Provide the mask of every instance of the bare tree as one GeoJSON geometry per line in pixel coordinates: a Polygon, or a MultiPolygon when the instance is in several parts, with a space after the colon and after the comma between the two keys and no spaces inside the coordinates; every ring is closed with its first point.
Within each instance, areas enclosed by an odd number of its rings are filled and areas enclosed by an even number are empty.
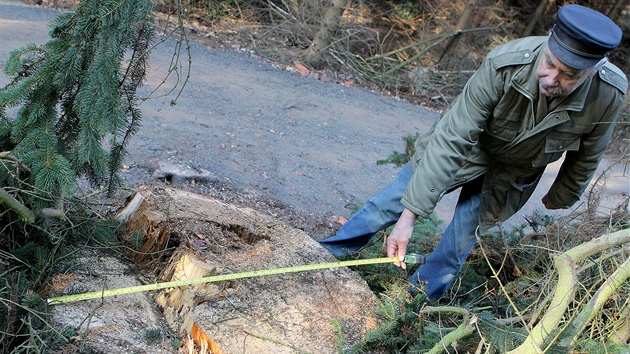
{"type": "Polygon", "coordinates": [[[541,19],[544,14],[548,12],[548,9],[555,4],[555,0],[542,0],[537,7],[535,13],[532,18],[522,35],[523,37],[530,36],[533,34],[535,26],[539,25],[541,23],[536,19],[541,19]]]}
{"type": "Polygon", "coordinates": [[[617,22],[618,18],[622,11],[626,6],[628,6],[627,0],[617,0],[614,5],[607,14],[609,18],[610,18],[614,21],[617,22]]]}
{"type": "Polygon", "coordinates": [[[321,61],[323,52],[328,48],[341,20],[343,13],[348,5],[349,0],[332,0],[332,4],[325,12],[322,21],[322,23],[311,44],[307,49],[305,53],[305,59],[308,64],[314,65],[321,61]]]}
{"type": "Polygon", "coordinates": [[[445,49],[441,55],[438,63],[442,62],[443,59],[450,57],[455,50],[460,40],[461,36],[461,32],[468,27],[472,17],[474,10],[477,6],[478,0],[467,0],[465,8],[457,24],[455,29],[456,35],[451,38],[445,49]]]}

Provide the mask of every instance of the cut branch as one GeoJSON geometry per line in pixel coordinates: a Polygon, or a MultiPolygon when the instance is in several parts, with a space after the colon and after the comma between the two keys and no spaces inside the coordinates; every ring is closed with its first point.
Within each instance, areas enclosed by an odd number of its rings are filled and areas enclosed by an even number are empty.
{"type": "MultiPolygon", "coordinates": [[[[556,330],[563,318],[566,311],[573,300],[578,286],[577,271],[577,265],[592,255],[621,245],[630,242],[630,229],[625,229],[609,234],[607,234],[580,245],[556,257],[555,262],[555,266],[558,273],[558,279],[554,293],[554,297],[545,314],[540,321],[531,331],[529,335],[521,345],[508,353],[513,354],[520,354],[541,353],[545,352],[544,348],[545,342],[552,331],[556,330]]],[[[625,271],[620,271],[622,275],[625,271]]]]}
{"type": "Polygon", "coordinates": [[[431,350],[426,353],[430,354],[436,354],[444,352],[453,343],[472,334],[476,328],[475,325],[478,319],[476,315],[471,315],[470,311],[464,308],[448,306],[441,307],[426,307],[419,312],[420,315],[430,313],[453,313],[462,315],[463,317],[462,323],[454,330],[443,337],[431,350]]]}
{"type": "Polygon", "coordinates": [[[32,224],[35,220],[35,214],[27,207],[16,199],[4,189],[0,187],[0,204],[4,204],[8,208],[12,210],[19,215],[19,217],[27,224],[32,224]]]}
{"type": "Polygon", "coordinates": [[[573,346],[580,335],[586,326],[603,307],[606,302],[619,290],[630,277],[630,257],[610,276],[606,280],[572,322],[567,331],[561,344],[568,346],[573,346]]]}

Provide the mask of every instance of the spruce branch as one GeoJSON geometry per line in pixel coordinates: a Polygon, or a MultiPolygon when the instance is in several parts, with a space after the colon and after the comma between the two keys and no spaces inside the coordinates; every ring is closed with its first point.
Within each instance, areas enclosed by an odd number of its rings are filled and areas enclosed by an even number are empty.
{"type": "Polygon", "coordinates": [[[15,50],[10,53],[4,71],[7,76],[14,76],[18,77],[23,76],[30,76],[29,74],[32,68],[37,66],[37,63],[43,59],[46,51],[41,47],[34,44],[29,44],[21,48],[15,50]]]}
{"type": "Polygon", "coordinates": [[[421,315],[431,313],[452,313],[461,315],[463,319],[460,325],[454,330],[445,335],[431,350],[426,353],[430,354],[437,354],[446,351],[453,343],[470,335],[475,331],[478,317],[465,308],[450,306],[435,307],[431,306],[426,306],[418,313],[421,315]]]}
{"type": "Polygon", "coordinates": [[[24,223],[29,224],[33,223],[35,220],[35,215],[30,209],[20,202],[10,194],[3,188],[0,188],[0,204],[4,205],[11,210],[13,210],[21,219],[24,223]]]}
{"type": "Polygon", "coordinates": [[[19,168],[24,170],[25,172],[29,173],[31,172],[29,168],[22,161],[11,155],[11,152],[7,151],[3,151],[5,152],[0,152],[0,159],[4,159],[12,162],[16,164],[19,168]]]}
{"type": "MultiPolygon", "coordinates": [[[[10,128],[9,145],[1,148],[8,150],[31,170],[28,182],[36,195],[44,196],[55,205],[73,190],[76,175],[85,175],[93,185],[106,184],[111,192],[120,185],[119,173],[128,141],[140,127],[141,115],[137,107],[136,90],[145,77],[149,50],[154,33],[151,21],[154,2],[147,0],[140,1],[124,0],[109,2],[87,0],[81,2],[75,12],[64,13],[50,22],[52,40],[41,46],[29,45],[12,52],[5,71],[13,77],[11,82],[0,90],[0,112],[10,128]],[[10,119],[4,117],[4,107],[19,107],[16,116],[10,119]],[[131,50],[132,56],[126,59],[131,50]]],[[[40,203],[44,198],[33,198],[40,203]]]]}

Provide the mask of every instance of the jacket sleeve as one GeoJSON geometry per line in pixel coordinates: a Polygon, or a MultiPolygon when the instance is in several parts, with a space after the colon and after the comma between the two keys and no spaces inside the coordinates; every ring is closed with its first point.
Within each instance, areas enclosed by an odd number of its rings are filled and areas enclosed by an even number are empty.
{"type": "Polygon", "coordinates": [[[486,58],[480,67],[466,84],[462,92],[453,104],[432,127],[431,131],[419,139],[416,146],[416,152],[413,157],[414,172],[401,201],[404,206],[418,215],[426,218],[431,214],[440,198],[453,182],[456,174],[466,160],[468,154],[477,141],[484,128],[486,120],[490,118],[492,111],[502,94],[504,77],[495,69],[492,59],[486,58]]]}
{"type": "Polygon", "coordinates": [[[625,100],[625,96],[620,90],[612,94],[615,98],[610,105],[605,111],[600,113],[599,121],[595,123],[593,130],[589,133],[582,136],[580,142],[580,148],[576,151],[569,151],[566,155],[558,174],[548,193],[550,201],[559,208],[568,208],[574,205],[580,198],[593,176],[599,164],[603,157],[612,136],[614,124],[623,106],[625,100]]]}

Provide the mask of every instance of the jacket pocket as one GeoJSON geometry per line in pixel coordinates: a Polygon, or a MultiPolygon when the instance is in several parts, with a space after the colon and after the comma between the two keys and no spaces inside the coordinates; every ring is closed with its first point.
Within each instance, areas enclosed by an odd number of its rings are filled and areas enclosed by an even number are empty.
{"type": "Polygon", "coordinates": [[[580,146],[580,142],[579,137],[568,135],[565,137],[547,137],[545,144],[545,153],[552,154],[561,153],[565,151],[577,151],[580,146]]]}
{"type": "Polygon", "coordinates": [[[513,182],[509,184],[513,187],[508,190],[506,204],[504,214],[504,220],[515,214],[524,206],[531,197],[537,186],[541,178],[543,173],[542,172],[538,174],[533,176],[533,180],[523,184],[518,185],[513,182]]]}
{"type": "Polygon", "coordinates": [[[567,134],[562,137],[557,136],[549,137],[545,140],[545,148],[540,154],[532,163],[532,167],[543,167],[560,159],[565,151],[577,151],[580,146],[580,138],[574,135],[567,134]]]}
{"type": "Polygon", "coordinates": [[[552,129],[552,133],[555,136],[564,137],[568,137],[572,136],[574,137],[578,137],[588,132],[592,127],[589,130],[589,127],[583,125],[577,124],[574,121],[570,120],[556,126],[552,129]]]}

